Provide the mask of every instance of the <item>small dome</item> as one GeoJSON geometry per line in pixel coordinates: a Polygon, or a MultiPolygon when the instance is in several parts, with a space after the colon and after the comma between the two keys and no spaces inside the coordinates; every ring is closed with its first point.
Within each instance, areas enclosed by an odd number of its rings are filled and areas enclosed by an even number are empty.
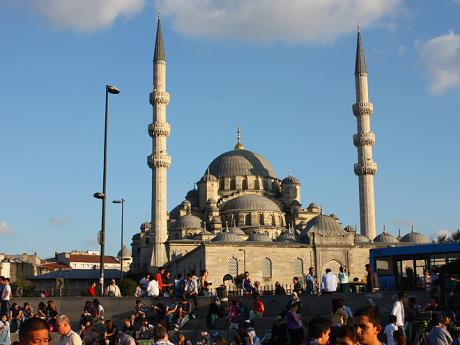
{"type": "Polygon", "coordinates": [[[191,215],[192,214],[188,214],[181,217],[176,221],[175,226],[176,229],[202,229],[202,221],[199,217],[191,215]]]}
{"type": "Polygon", "coordinates": [[[209,167],[207,171],[204,175],[200,180],[200,182],[209,182],[207,181],[217,182],[218,180],[214,175],[210,174],[209,167]]]}
{"type": "Polygon", "coordinates": [[[382,233],[378,235],[374,238],[374,242],[381,243],[399,243],[398,239],[394,236],[387,232],[385,228],[382,233]]]}
{"type": "Polygon", "coordinates": [[[268,161],[259,155],[250,151],[243,149],[234,149],[236,150],[229,151],[222,154],[213,160],[209,166],[210,175],[211,174],[217,177],[250,176],[276,177],[272,167],[268,161]]]}
{"type": "Polygon", "coordinates": [[[142,223],[140,228],[142,231],[146,231],[150,229],[151,227],[151,223],[149,222],[145,222],[143,223],[142,223]]]}
{"type": "Polygon", "coordinates": [[[338,221],[339,219],[337,215],[333,213],[329,215],[331,216],[330,217],[338,221]]]}
{"type": "Polygon", "coordinates": [[[122,249],[122,250],[119,251],[117,255],[118,258],[121,258],[121,254],[123,254],[123,258],[130,258],[131,256],[131,251],[124,245],[122,249]]]}
{"type": "Polygon", "coordinates": [[[355,234],[355,243],[368,243],[369,241],[369,240],[366,236],[356,233],[355,234]]]}
{"type": "Polygon", "coordinates": [[[185,200],[180,204],[183,206],[191,206],[191,202],[190,201],[186,199],[187,200],[185,200]]]}
{"type": "Polygon", "coordinates": [[[246,233],[241,229],[237,227],[230,227],[228,231],[231,233],[238,235],[238,236],[247,237],[246,233]]]}
{"type": "Polygon", "coordinates": [[[270,211],[281,212],[280,208],[275,202],[271,200],[266,197],[256,194],[245,194],[235,198],[228,201],[221,206],[221,211],[223,212],[244,210],[249,211],[253,210],[256,211],[270,211]]]}
{"type": "Polygon", "coordinates": [[[296,237],[294,232],[289,229],[286,229],[288,230],[284,230],[276,239],[276,242],[293,243],[297,242],[296,237]]]}
{"type": "Polygon", "coordinates": [[[272,238],[271,240],[270,237],[262,233],[258,232],[254,232],[252,235],[251,234],[247,240],[247,241],[254,242],[272,242],[272,238]]]}
{"type": "Polygon", "coordinates": [[[420,233],[415,231],[412,229],[413,230],[409,233],[403,236],[400,240],[400,242],[409,243],[429,243],[429,242],[428,238],[424,235],[420,233]]]}
{"type": "Polygon", "coordinates": [[[234,233],[232,233],[229,231],[223,231],[223,232],[217,235],[212,241],[215,242],[239,242],[243,241],[241,237],[234,233]]]}
{"type": "Polygon", "coordinates": [[[356,230],[354,228],[349,225],[345,227],[344,230],[348,232],[353,232],[356,230]]]}
{"type": "Polygon", "coordinates": [[[140,234],[138,233],[134,234],[132,237],[132,241],[140,240],[140,234]]]}
{"type": "Polygon", "coordinates": [[[306,208],[309,210],[314,209],[314,208],[318,209],[320,208],[317,204],[313,203],[310,203],[308,207],[306,208]]]}
{"type": "Polygon", "coordinates": [[[211,223],[216,224],[222,224],[221,218],[218,216],[214,216],[211,221],[211,223]]]}
{"type": "Polygon", "coordinates": [[[307,224],[306,231],[308,233],[315,233],[320,236],[346,236],[347,232],[341,228],[337,220],[330,216],[321,214],[311,219],[307,224]]]}
{"type": "Polygon", "coordinates": [[[282,184],[299,184],[299,185],[301,184],[299,180],[295,177],[291,175],[290,175],[282,180],[282,184]]]}

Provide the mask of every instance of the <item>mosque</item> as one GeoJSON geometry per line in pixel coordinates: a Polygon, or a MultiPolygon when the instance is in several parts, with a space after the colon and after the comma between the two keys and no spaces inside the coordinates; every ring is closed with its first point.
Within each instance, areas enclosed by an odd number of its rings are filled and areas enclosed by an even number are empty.
{"type": "Polygon", "coordinates": [[[147,127],[152,140],[152,154],[146,159],[152,171],[152,198],[151,221],[141,224],[140,231],[132,237],[132,272],[143,272],[165,266],[173,273],[186,273],[193,269],[198,272],[205,268],[209,271],[209,280],[220,284],[225,274],[234,276],[249,271],[253,280],[258,280],[265,284],[272,284],[276,281],[289,284],[294,276],[303,276],[311,265],[319,274],[329,267],[336,273],[341,265],[347,267],[351,277],[363,278],[364,266],[369,260],[369,249],[376,247],[426,243],[429,239],[414,230],[402,237],[395,237],[385,230],[377,236],[375,228],[374,177],[378,167],[372,156],[372,147],[376,140],[370,126],[373,105],[369,102],[367,70],[361,36],[358,30],[355,69],[356,101],[351,108],[357,120],[357,133],[352,137],[358,153],[358,161],[354,166],[354,172],[359,177],[360,231],[350,226],[343,226],[335,214],[325,215],[319,206],[312,202],[305,208],[301,201],[301,182],[291,174],[283,179],[277,177],[270,163],[259,154],[245,148],[241,140],[239,127],[235,147],[212,160],[197,183],[197,187],[187,193],[184,200],[168,213],[167,206],[167,171],[172,161],[167,152],[166,141],[171,129],[166,119],[166,109],[171,97],[166,90],[166,60],[160,18],[158,18],[153,65],[154,73],[153,89],[150,95],[150,103],[153,108],[153,122],[147,127]]]}

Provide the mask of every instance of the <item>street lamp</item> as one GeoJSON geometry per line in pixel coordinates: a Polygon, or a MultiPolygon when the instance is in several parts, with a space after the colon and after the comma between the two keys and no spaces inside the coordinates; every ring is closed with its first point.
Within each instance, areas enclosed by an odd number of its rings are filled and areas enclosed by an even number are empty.
{"type": "Polygon", "coordinates": [[[243,273],[246,272],[246,250],[244,249],[240,249],[242,248],[238,249],[238,251],[242,251],[243,253],[243,273]]]}
{"type": "Polygon", "coordinates": [[[123,199],[117,200],[113,200],[113,203],[116,204],[121,204],[121,233],[120,260],[120,281],[123,277],[123,241],[124,221],[124,205],[125,199],[121,198],[123,199]]]}
{"type": "Polygon", "coordinates": [[[102,200],[102,213],[101,220],[100,243],[101,248],[100,257],[100,283],[101,291],[100,296],[103,296],[104,290],[104,266],[105,244],[105,224],[106,192],[106,181],[107,159],[107,143],[108,121],[108,104],[109,94],[119,94],[120,90],[114,86],[110,85],[106,85],[105,100],[105,116],[104,139],[104,145],[103,178],[103,188],[102,192],[98,192],[93,195],[96,198],[102,200]]]}

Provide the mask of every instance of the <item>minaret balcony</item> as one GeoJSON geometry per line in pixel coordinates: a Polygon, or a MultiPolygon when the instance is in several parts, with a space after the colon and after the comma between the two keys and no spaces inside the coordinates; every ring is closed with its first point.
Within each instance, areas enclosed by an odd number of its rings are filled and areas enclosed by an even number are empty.
{"type": "Polygon", "coordinates": [[[361,133],[353,135],[353,142],[356,147],[368,145],[374,145],[375,141],[375,134],[371,132],[361,132],[361,133]]]}
{"type": "Polygon", "coordinates": [[[171,158],[168,154],[162,153],[160,154],[153,154],[148,156],[147,158],[147,162],[149,166],[151,169],[158,168],[169,168],[169,167],[171,163],[171,158]]]}
{"type": "Polygon", "coordinates": [[[151,137],[164,136],[169,136],[170,132],[170,124],[167,122],[160,122],[156,121],[148,126],[148,132],[151,137]]]}
{"type": "Polygon", "coordinates": [[[377,164],[371,160],[367,161],[365,161],[358,163],[354,164],[354,173],[359,176],[366,175],[373,175],[376,173],[377,169],[377,164]]]}
{"type": "Polygon", "coordinates": [[[150,93],[150,98],[149,96],[150,104],[153,106],[157,104],[168,104],[170,100],[170,96],[168,92],[156,91],[155,89],[154,91],[150,93]]]}
{"type": "Polygon", "coordinates": [[[373,104],[369,102],[358,102],[354,104],[353,104],[352,108],[354,116],[360,116],[365,115],[370,116],[373,111],[373,104]]]}

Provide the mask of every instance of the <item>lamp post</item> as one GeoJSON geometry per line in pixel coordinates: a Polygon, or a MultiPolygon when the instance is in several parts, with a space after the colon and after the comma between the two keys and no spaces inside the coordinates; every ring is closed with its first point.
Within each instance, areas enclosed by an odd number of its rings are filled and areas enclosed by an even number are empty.
{"type": "Polygon", "coordinates": [[[114,204],[121,204],[121,233],[120,260],[120,281],[123,277],[123,244],[124,222],[124,205],[125,199],[121,198],[123,199],[113,201],[114,204]]]}
{"type": "Polygon", "coordinates": [[[110,85],[106,85],[105,100],[105,116],[104,139],[104,147],[103,170],[103,188],[102,192],[98,192],[93,195],[96,198],[102,200],[102,214],[101,219],[100,242],[101,249],[100,256],[100,283],[101,291],[100,296],[103,296],[104,292],[104,266],[105,244],[105,230],[106,188],[106,181],[107,159],[107,144],[108,122],[108,104],[109,94],[119,94],[121,91],[114,86],[110,85]]]}
{"type": "Polygon", "coordinates": [[[246,272],[246,250],[244,249],[238,249],[238,251],[242,251],[243,253],[243,273],[246,272]]]}

